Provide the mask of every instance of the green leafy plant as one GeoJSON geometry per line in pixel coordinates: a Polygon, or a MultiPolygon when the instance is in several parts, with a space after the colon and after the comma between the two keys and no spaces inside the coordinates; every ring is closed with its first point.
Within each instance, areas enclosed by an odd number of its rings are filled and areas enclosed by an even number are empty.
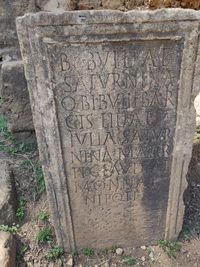
{"type": "Polygon", "coordinates": [[[189,240],[190,238],[190,230],[188,226],[186,225],[184,225],[181,232],[181,236],[186,240],[189,240]]]}
{"type": "Polygon", "coordinates": [[[81,250],[84,255],[88,257],[91,257],[94,253],[93,249],[88,247],[87,247],[85,248],[84,248],[81,250]]]}
{"type": "Polygon", "coordinates": [[[64,249],[62,247],[58,246],[55,246],[49,250],[45,257],[48,261],[57,262],[55,261],[60,261],[61,264],[63,264],[64,254],[64,249]]]}
{"type": "Polygon", "coordinates": [[[38,216],[38,218],[40,221],[44,221],[48,220],[49,216],[48,214],[42,211],[41,211],[38,216]]]}
{"type": "Polygon", "coordinates": [[[35,171],[37,186],[37,193],[39,196],[43,193],[44,193],[46,189],[45,184],[44,177],[42,169],[42,166],[38,163],[36,166],[35,171]]]}
{"type": "Polygon", "coordinates": [[[180,251],[181,247],[181,244],[180,243],[167,240],[160,240],[159,243],[159,245],[167,255],[171,258],[174,257],[172,258],[176,258],[176,253],[180,251]]]}
{"type": "Polygon", "coordinates": [[[16,257],[17,262],[23,261],[22,260],[23,258],[25,253],[27,252],[28,248],[29,247],[25,244],[23,244],[17,252],[16,257]]]}
{"type": "Polygon", "coordinates": [[[37,146],[35,143],[31,144],[26,144],[22,142],[17,141],[9,130],[8,127],[8,125],[6,117],[4,115],[0,114],[0,133],[2,141],[1,139],[0,143],[0,151],[4,151],[4,152],[12,154],[21,153],[27,153],[31,152],[37,148],[37,146]]]}
{"type": "Polygon", "coordinates": [[[134,257],[127,255],[128,256],[123,256],[121,262],[123,264],[127,265],[128,266],[132,266],[137,264],[137,259],[134,258],[134,257]]]}
{"type": "Polygon", "coordinates": [[[76,250],[72,250],[71,253],[72,258],[73,257],[77,257],[78,256],[78,252],[76,250]]]}
{"type": "Polygon", "coordinates": [[[12,226],[4,225],[0,225],[0,231],[9,232],[14,234],[17,233],[18,229],[19,229],[19,225],[17,224],[15,225],[14,223],[12,226]]]}
{"type": "Polygon", "coordinates": [[[30,160],[22,160],[19,167],[22,169],[27,169],[30,165],[31,167],[31,163],[30,160]]]}
{"type": "Polygon", "coordinates": [[[19,222],[20,220],[20,222],[24,220],[25,216],[25,206],[26,202],[24,198],[22,197],[20,197],[19,202],[18,208],[17,208],[16,212],[16,216],[18,220],[19,222]]]}
{"type": "Polygon", "coordinates": [[[38,243],[51,243],[53,241],[53,237],[51,231],[51,229],[49,228],[44,228],[42,229],[38,232],[38,233],[36,238],[38,243]]]}
{"type": "Polygon", "coordinates": [[[5,138],[3,139],[9,140],[13,140],[13,137],[10,131],[8,130],[7,121],[6,117],[4,115],[0,114],[0,131],[1,135],[5,138]]]}

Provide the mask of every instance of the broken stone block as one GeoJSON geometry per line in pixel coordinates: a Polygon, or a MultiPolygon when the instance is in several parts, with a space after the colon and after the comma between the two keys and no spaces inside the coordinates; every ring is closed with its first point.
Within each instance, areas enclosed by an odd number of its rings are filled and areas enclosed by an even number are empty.
{"type": "Polygon", "coordinates": [[[23,61],[13,61],[11,62],[4,62],[2,65],[2,87],[1,91],[2,103],[2,108],[1,106],[2,112],[7,116],[8,122],[9,130],[14,133],[23,132],[28,132],[34,131],[34,126],[33,126],[31,110],[27,85],[24,73],[23,61]]]}
{"type": "Polygon", "coordinates": [[[12,223],[14,223],[16,219],[15,213],[16,201],[15,189],[14,187],[12,175],[9,165],[5,160],[1,159],[0,160],[0,224],[8,225],[12,225],[12,223]]]}

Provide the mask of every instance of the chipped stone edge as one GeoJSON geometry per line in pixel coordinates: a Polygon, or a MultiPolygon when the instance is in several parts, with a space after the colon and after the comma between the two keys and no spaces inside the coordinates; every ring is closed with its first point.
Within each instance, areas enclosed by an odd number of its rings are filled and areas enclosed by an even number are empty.
{"type": "Polygon", "coordinates": [[[155,11],[145,10],[134,10],[126,12],[109,10],[102,10],[80,11],[65,11],[45,12],[46,11],[35,13],[26,13],[24,16],[16,18],[17,24],[21,21],[25,24],[30,27],[38,26],[57,25],[66,25],[93,24],[112,24],[116,23],[121,24],[126,23],[142,23],[146,22],[151,23],[155,22],[176,21],[191,21],[200,20],[200,11],[189,9],[173,8],[175,9],[168,9],[162,8],[164,9],[153,10],[155,11]]]}

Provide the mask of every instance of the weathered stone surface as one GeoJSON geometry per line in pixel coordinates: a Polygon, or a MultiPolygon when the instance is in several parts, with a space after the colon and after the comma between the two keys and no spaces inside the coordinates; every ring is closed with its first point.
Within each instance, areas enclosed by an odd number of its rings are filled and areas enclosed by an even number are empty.
{"type": "Polygon", "coordinates": [[[149,2],[148,0],[128,0],[127,2],[126,0],[126,5],[127,9],[133,9],[137,7],[143,6],[149,2]]]}
{"type": "Polygon", "coordinates": [[[8,163],[4,160],[0,160],[0,208],[0,224],[9,225],[10,225],[14,222],[15,222],[16,217],[15,216],[15,209],[16,203],[15,196],[15,192],[13,184],[11,172],[8,163]]]}
{"type": "Polygon", "coordinates": [[[195,104],[196,114],[196,123],[198,127],[200,124],[200,93],[195,99],[194,106],[195,104]]]}
{"type": "Polygon", "coordinates": [[[124,1],[122,0],[102,0],[102,6],[105,8],[110,9],[108,8],[113,9],[117,9],[123,6],[124,1]]]}
{"type": "Polygon", "coordinates": [[[149,6],[154,8],[169,7],[179,7],[188,8],[199,9],[200,7],[200,1],[198,0],[149,0],[149,6]]]}
{"type": "Polygon", "coordinates": [[[78,0],[44,0],[36,0],[36,6],[39,7],[40,10],[46,11],[50,11],[61,10],[61,11],[66,10],[72,10],[76,8],[78,0]]]}
{"type": "Polygon", "coordinates": [[[101,0],[80,0],[77,2],[77,6],[79,10],[95,9],[99,9],[101,6],[101,0]]]}
{"type": "Polygon", "coordinates": [[[107,247],[116,244],[127,247],[155,243],[162,238],[176,238],[182,226],[184,208],[182,196],[186,186],[186,175],[191,154],[195,125],[195,112],[193,101],[199,91],[200,63],[199,33],[200,13],[190,10],[170,9],[155,11],[136,11],[124,13],[116,11],[96,11],[30,14],[18,19],[17,26],[30,94],[37,137],[46,180],[47,190],[58,242],[69,250],[74,247],[107,247]]]}
{"type": "Polygon", "coordinates": [[[24,69],[22,61],[14,61],[10,62],[3,63],[2,68],[2,88],[1,92],[2,102],[2,111],[8,119],[9,124],[9,128],[12,132],[16,132],[33,131],[34,129],[33,123],[28,92],[26,80],[24,74],[24,69]]]}
{"type": "Polygon", "coordinates": [[[16,267],[16,242],[12,234],[11,234],[7,232],[0,232],[0,266],[3,267],[16,267]]]}

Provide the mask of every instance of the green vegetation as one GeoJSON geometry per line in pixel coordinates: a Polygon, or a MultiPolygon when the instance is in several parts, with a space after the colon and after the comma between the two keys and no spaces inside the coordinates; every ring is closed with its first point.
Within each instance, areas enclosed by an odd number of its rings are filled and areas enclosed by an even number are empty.
{"type": "Polygon", "coordinates": [[[18,225],[13,224],[12,226],[4,225],[0,225],[0,231],[9,232],[13,234],[17,233],[18,229],[19,229],[19,225],[17,224],[18,225]]]}
{"type": "Polygon", "coordinates": [[[25,206],[26,202],[24,198],[22,197],[20,197],[18,207],[16,211],[16,216],[18,220],[18,221],[22,222],[24,220],[25,216],[25,206]]]}
{"type": "Polygon", "coordinates": [[[38,243],[52,243],[53,239],[52,232],[51,234],[51,229],[49,228],[44,228],[42,229],[38,232],[38,233],[36,238],[38,243]]]}
{"type": "Polygon", "coordinates": [[[38,219],[41,221],[47,221],[49,217],[50,216],[46,213],[42,211],[41,211],[38,216],[38,219]]]}
{"type": "Polygon", "coordinates": [[[35,172],[37,187],[37,193],[39,196],[43,193],[46,191],[44,190],[46,190],[44,177],[41,165],[39,163],[36,165],[35,172]]]}
{"type": "Polygon", "coordinates": [[[0,151],[12,154],[23,153],[30,153],[36,149],[36,144],[26,144],[22,142],[18,142],[13,136],[11,132],[8,130],[7,121],[6,117],[4,115],[0,114],[0,134],[2,138],[1,138],[2,140],[0,142],[0,151]]]}
{"type": "Polygon", "coordinates": [[[29,158],[32,153],[37,150],[37,146],[35,143],[31,144],[26,144],[22,142],[17,141],[9,130],[6,118],[4,115],[0,114],[0,151],[8,153],[14,155],[19,155],[25,158],[21,163],[19,167],[22,169],[26,169],[27,167],[31,166],[33,170],[36,182],[37,189],[36,192],[36,196],[40,196],[41,194],[45,192],[45,183],[41,165],[40,163],[34,164],[29,158]]]}
{"type": "Polygon", "coordinates": [[[185,240],[189,240],[190,238],[190,230],[188,226],[187,225],[183,225],[182,232],[181,230],[181,235],[185,240]]]}
{"type": "Polygon", "coordinates": [[[167,255],[171,258],[174,257],[172,258],[176,258],[176,253],[180,251],[181,247],[181,244],[177,242],[174,242],[166,240],[160,240],[159,243],[159,245],[167,255]]]}
{"type": "Polygon", "coordinates": [[[60,261],[60,265],[63,265],[64,255],[64,249],[62,247],[58,246],[55,246],[49,250],[45,257],[48,261],[53,262],[60,261]]]}
{"type": "Polygon", "coordinates": [[[24,256],[24,255],[28,249],[28,246],[24,244],[20,247],[19,251],[17,251],[16,258],[17,262],[23,261],[22,260],[24,256]]]}
{"type": "Polygon", "coordinates": [[[88,247],[87,247],[85,248],[84,248],[81,250],[84,255],[88,257],[91,257],[94,253],[93,249],[88,247]]]}
{"type": "Polygon", "coordinates": [[[128,256],[123,256],[121,262],[122,263],[128,266],[132,266],[137,264],[137,260],[131,256],[130,256],[126,255],[128,256]]]}
{"type": "Polygon", "coordinates": [[[20,168],[23,169],[27,169],[30,165],[31,167],[31,161],[29,160],[22,160],[20,164],[20,168]]]}
{"type": "Polygon", "coordinates": [[[78,256],[78,252],[76,250],[72,250],[71,253],[72,258],[73,257],[77,257],[78,256]]]}

